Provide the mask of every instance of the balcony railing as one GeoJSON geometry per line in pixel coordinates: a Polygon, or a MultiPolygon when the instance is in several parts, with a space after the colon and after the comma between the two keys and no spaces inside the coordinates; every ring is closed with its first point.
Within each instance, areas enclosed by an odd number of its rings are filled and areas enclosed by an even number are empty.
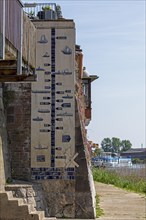
{"type": "Polygon", "coordinates": [[[28,79],[30,75],[33,81],[35,77],[34,75],[35,68],[36,44],[35,46],[36,38],[36,28],[30,20],[23,11],[23,6],[20,0],[0,0],[0,82],[4,82],[21,81],[28,79]]]}
{"type": "Polygon", "coordinates": [[[47,9],[51,11],[52,12],[50,17],[48,18],[47,19],[54,19],[62,18],[62,14],[60,6],[55,4],[56,3],[25,3],[23,8],[25,12],[31,20],[32,19],[42,19],[46,20],[46,19],[45,17],[41,16],[41,14],[39,14],[43,11],[46,11],[47,9]]]}

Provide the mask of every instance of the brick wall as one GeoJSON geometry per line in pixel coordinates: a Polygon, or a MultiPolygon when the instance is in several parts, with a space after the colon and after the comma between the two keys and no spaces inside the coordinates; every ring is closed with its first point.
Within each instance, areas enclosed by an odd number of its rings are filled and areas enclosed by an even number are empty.
{"type": "Polygon", "coordinates": [[[7,180],[11,178],[9,162],[9,157],[7,136],[6,125],[6,120],[4,112],[3,97],[3,86],[1,82],[0,85],[0,190],[4,190],[4,187],[7,180]]]}
{"type": "Polygon", "coordinates": [[[11,168],[12,178],[17,179],[25,180],[29,180],[30,178],[30,145],[31,123],[31,84],[29,83],[8,83],[10,84],[5,84],[4,95],[4,101],[7,119],[7,124],[8,138],[9,144],[10,160],[10,164],[11,168]]]}

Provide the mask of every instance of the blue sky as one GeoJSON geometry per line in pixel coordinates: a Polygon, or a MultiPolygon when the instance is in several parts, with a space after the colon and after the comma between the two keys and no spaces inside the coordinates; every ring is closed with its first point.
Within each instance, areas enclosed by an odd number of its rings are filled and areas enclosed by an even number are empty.
{"type": "MultiPolygon", "coordinates": [[[[92,120],[88,128],[88,138],[93,141],[100,144],[103,139],[107,137],[117,137],[121,139],[129,139],[134,147],[141,147],[141,143],[145,147],[145,48],[145,0],[134,0],[130,1],[126,0],[118,1],[104,0],[100,1],[98,0],[92,1],[66,0],[42,1],[34,1],[37,2],[51,2],[59,4],[61,6],[64,18],[74,19],[76,26],[76,43],[80,45],[83,50],[84,56],[84,64],[91,75],[95,74],[99,76],[99,79],[92,83],[92,120]]],[[[32,2],[28,0],[24,2],[32,2]]]]}

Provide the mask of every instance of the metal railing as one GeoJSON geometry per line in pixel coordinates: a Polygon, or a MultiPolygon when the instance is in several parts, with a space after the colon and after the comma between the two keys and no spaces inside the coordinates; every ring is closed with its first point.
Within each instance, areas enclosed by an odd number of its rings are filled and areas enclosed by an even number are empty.
{"type": "Polygon", "coordinates": [[[43,11],[48,8],[49,10],[53,11],[55,15],[54,14],[53,19],[55,19],[62,18],[62,14],[60,6],[55,4],[56,3],[25,3],[24,6],[24,8],[23,8],[25,12],[31,20],[32,19],[40,19],[39,15],[38,17],[39,12],[43,11]]]}

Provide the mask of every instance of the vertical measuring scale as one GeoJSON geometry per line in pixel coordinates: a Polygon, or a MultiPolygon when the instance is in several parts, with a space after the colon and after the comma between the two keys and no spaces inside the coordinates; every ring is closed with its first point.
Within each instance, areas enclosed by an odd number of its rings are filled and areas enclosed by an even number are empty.
{"type": "Polygon", "coordinates": [[[55,167],[55,89],[56,91],[55,84],[55,30],[53,27],[51,30],[51,167],[55,167]]]}

